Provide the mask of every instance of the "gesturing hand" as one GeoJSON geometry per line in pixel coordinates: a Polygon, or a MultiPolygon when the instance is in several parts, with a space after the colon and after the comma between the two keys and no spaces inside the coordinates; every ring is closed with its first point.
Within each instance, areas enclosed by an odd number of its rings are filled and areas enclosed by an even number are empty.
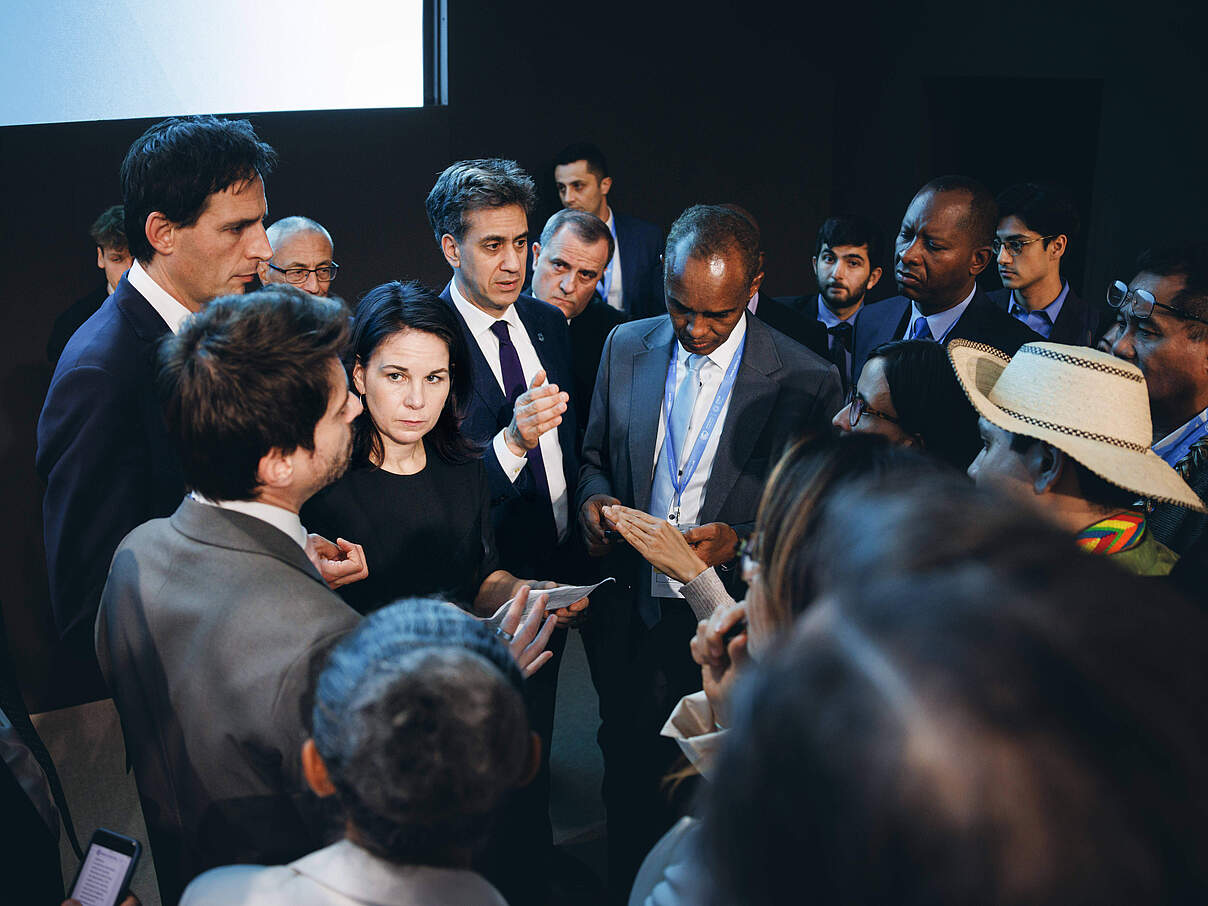
{"type": "Polygon", "coordinates": [[[719,522],[714,522],[695,527],[687,531],[684,536],[695,552],[708,566],[717,566],[733,560],[737,554],[739,542],[738,536],[729,525],[719,522]]]}
{"type": "MultiPolygon", "coordinates": [[[[551,612],[557,619],[557,627],[562,628],[577,627],[585,621],[587,616],[584,612],[588,607],[591,601],[587,596],[551,612]]],[[[532,581],[522,583],[535,590],[551,589],[557,587],[559,583],[552,581],[532,581]]]]}
{"type": "Polygon", "coordinates": [[[603,494],[597,494],[585,499],[579,513],[579,520],[588,552],[593,557],[605,556],[613,542],[605,537],[606,526],[602,511],[605,506],[620,505],[619,499],[603,494]]]}
{"type": "Polygon", "coordinates": [[[546,383],[546,373],[543,369],[535,374],[529,389],[517,397],[514,406],[513,417],[504,436],[508,448],[519,457],[537,446],[541,435],[558,426],[562,420],[562,415],[567,409],[570,394],[560,391],[556,384],[546,383]]]}
{"type": "Polygon", "coordinates": [[[369,571],[363,547],[339,537],[335,544],[321,535],[312,533],[308,537],[306,552],[308,557],[315,566],[326,583],[333,590],[350,583],[362,580],[368,577],[369,571]]]}
{"type": "Polygon", "coordinates": [[[744,603],[720,607],[710,618],[699,622],[696,634],[690,644],[690,651],[695,662],[701,665],[703,687],[717,723],[723,727],[729,725],[728,703],[735,678],[748,659],[747,649],[748,635],[745,627],[727,643],[723,636],[746,618],[744,603]]]}
{"type": "Polygon", "coordinates": [[[684,535],[668,521],[629,507],[613,505],[604,507],[602,513],[616,528],[623,538],[656,569],[681,583],[687,583],[706,570],[707,566],[690,545],[684,535]]]}
{"type": "Polygon", "coordinates": [[[547,651],[546,647],[557,624],[557,617],[551,614],[543,619],[547,596],[539,595],[532,607],[525,613],[531,591],[528,586],[523,586],[509,607],[496,631],[508,645],[512,655],[526,678],[530,677],[553,657],[553,652],[547,651]]]}

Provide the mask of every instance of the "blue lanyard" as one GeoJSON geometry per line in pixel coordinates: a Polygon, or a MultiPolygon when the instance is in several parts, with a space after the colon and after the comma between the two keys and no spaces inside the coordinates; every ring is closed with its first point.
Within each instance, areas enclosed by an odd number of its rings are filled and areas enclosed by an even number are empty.
{"type": "Polygon", "coordinates": [[[670,480],[675,493],[674,503],[677,508],[682,495],[698,466],[723,407],[731,392],[742,358],[746,339],[745,335],[736,351],[719,387],[687,460],[682,475],[677,468],[678,458],[678,446],[674,436],[670,417],[675,397],[678,349],[674,347],[665,384],[664,413],[666,432],[664,447],[664,459],[670,480]]]}

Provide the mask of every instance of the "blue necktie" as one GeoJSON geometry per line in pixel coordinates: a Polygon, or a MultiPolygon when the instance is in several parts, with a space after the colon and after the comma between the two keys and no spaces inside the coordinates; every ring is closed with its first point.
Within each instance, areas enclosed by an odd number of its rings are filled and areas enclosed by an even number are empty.
{"type": "MultiPolygon", "coordinates": [[[[669,437],[673,432],[677,446],[678,467],[684,462],[691,444],[687,435],[692,413],[700,388],[699,371],[708,357],[692,353],[688,356],[686,372],[677,389],[670,414],[667,420],[668,428],[663,442],[666,446],[669,437]]],[[[655,463],[655,477],[652,490],[650,513],[660,518],[667,518],[675,501],[675,490],[664,461],[665,454],[661,451],[655,463]]]]}
{"type": "Polygon", "coordinates": [[[930,328],[926,317],[920,315],[915,321],[913,325],[913,330],[910,339],[929,340],[933,340],[934,338],[930,328]]]}
{"type": "MultiPolygon", "coordinates": [[[[489,328],[499,340],[499,355],[505,395],[510,405],[514,405],[517,398],[526,391],[527,386],[517,351],[511,340],[507,321],[499,319],[489,328]]],[[[539,445],[525,453],[529,463],[529,472],[540,495],[545,501],[550,502],[549,485],[539,445]]]]}

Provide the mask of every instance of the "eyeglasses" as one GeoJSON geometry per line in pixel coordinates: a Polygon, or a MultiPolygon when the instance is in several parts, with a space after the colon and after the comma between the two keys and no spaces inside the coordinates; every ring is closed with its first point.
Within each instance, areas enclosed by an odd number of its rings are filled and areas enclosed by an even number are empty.
{"type": "Polygon", "coordinates": [[[741,541],[738,550],[741,566],[741,574],[745,581],[760,570],[760,565],[756,551],[756,543],[753,535],[741,541]]]}
{"type": "Polygon", "coordinates": [[[328,283],[335,279],[339,268],[339,264],[333,263],[310,269],[300,267],[282,268],[268,262],[268,267],[285,275],[285,279],[290,283],[299,285],[305,283],[310,273],[314,274],[319,282],[328,283]]]}
{"type": "Polygon", "coordinates": [[[1151,315],[1155,307],[1163,309],[1180,318],[1208,324],[1207,320],[1168,305],[1156,302],[1152,293],[1143,289],[1130,290],[1124,282],[1117,280],[1107,290],[1107,301],[1110,306],[1132,316],[1138,320],[1145,320],[1151,315]]]}
{"type": "Polygon", "coordinates": [[[865,399],[853,389],[849,396],[846,404],[849,412],[849,423],[852,428],[856,427],[864,414],[868,414],[900,426],[900,420],[893,416],[870,407],[865,399]]]}
{"type": "Polygon", "coordinates": [[[1023,240],[1025,239],[1012,238],[1003,240],[996,237],[991,244],[991,248],[994,255],[998,256],[1004,247],[1008,250],[1012,257],[1020,255],[1023,251],[1025,246],[1035,242],[1055,238],[1057,234],[1047,236],[1041,236],[1023,240]]]}

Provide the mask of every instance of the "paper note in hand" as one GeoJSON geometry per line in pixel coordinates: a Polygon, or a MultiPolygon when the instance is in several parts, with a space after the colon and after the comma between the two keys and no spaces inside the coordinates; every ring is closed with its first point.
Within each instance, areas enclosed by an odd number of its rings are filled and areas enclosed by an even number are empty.
{"type": "MultiPolygon", "coordinates": [[[[534,602],[543,594],[549,598],[545,606],[545,612],[553,611],[566,607],[582,598],[587,597],[598,588],[607,582],[614,581],[613,577],[608,577],[593,585],[585,586],[573,586],[563,585],[548,589],[529,589],[529,600],[534,602]]],[[[515,600],[515,595],[497,609],[488,622],[497,623],[501,622],[508,609],[515,600]]]]}

